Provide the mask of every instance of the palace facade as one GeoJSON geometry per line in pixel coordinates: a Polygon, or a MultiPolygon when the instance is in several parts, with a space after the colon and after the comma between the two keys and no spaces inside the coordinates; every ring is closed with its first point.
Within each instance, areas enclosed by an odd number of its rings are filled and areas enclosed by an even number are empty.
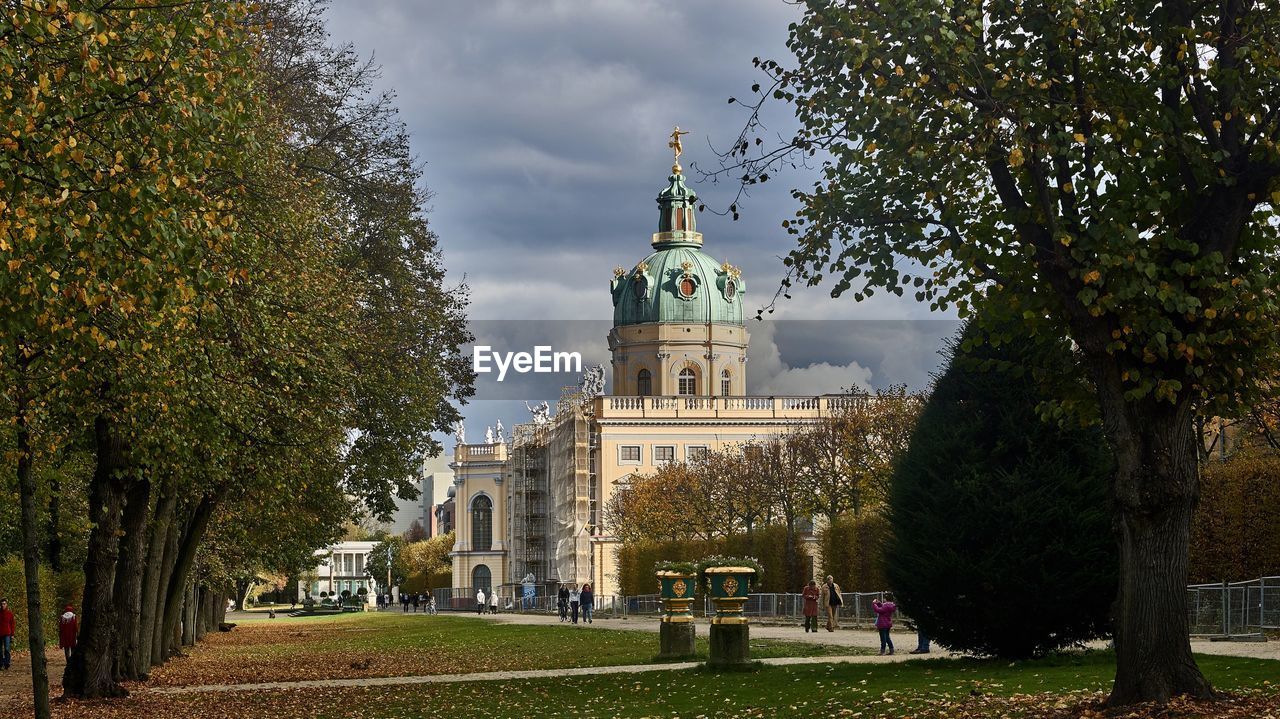
{"type": "Polygon", "coordinates": [[[611,392],[588,380],[580,390],[562,395],[554,412],[535,412],[534,422],[516,426],[509,441],[457,445],[453,459],[456,538],[453,560],[453,587],[470,588],[520,583],[531,575],[536,584],[591,582],[599,595],[617,593],[617,542],[601,523],[603,505],[613,492],[624,491],[631,476],[653,472],[662,464],[696,458],[699,454],[774,435],[814,421],[857,399],[848,396],[784,397],[746,395],[745,375],[749,337],[742,315],[746,284],[738,269],[703,252],[703,235],[696,230],[697,199],[676,163],[659,198],[659,229],[651,238],[652,252],[629,268],[617,267],[610,285],[615,320],[607,338],[612,355],[611,392]]]}

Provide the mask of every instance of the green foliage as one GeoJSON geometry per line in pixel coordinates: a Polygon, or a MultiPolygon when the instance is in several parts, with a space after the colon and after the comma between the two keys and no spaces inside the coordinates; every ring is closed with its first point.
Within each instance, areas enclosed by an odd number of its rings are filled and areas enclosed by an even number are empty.
{"type": "Polygon", "coordinates": [[[822,567],[819,576],[831,575],[848,591],[880,591],[890,587],[885,571],[885,551],[890,532],[888,518],[883,514],[876,513],[855,517],[844,515],[829,523],[819,531],[818,536],[821,549],[822,567]]]}
{"type": "MultiPolygon", "coordinates": [[[[696,566],[705,558],[716,556],[754,557],[762,572],[753,583],[753,591],[768,592],[798,592],[802,587],[790,587],[786,585],[787,536],[786,527],[775,525],[757,530],[750,535],[738,534],[712,540],[637,541],[624,543],[619,551],[618,570],[619,585],[623,594],[651,594],[656,592],[657,581],[654,575],[655,568],[661,561],[696,566]]],[[[793,547],[795,555],[802,564],[796,571],[808,575],[808,559],[802,547],[793,547]]]]}
{"type": "Polygon", "coordinates": [[[975,653],[1015,658],[1037,655],[1105,634],[1116,586],[1117,556],[1109,518],[1108,483],[1113,461],[1097,429],[1058,426],[1042,421],[1036,408],[1049,397],[1025,368],[1052,366],[1056,357],[1071,357],[1063,342],[1039,347],[1025,337],[993,348],[970,322],[962,334],[964,348],[952,347],[948,368],[938,380],[893,481],[890,509],[893,536],[886,555],[888,579],[907,613],[942,645],[975,653]]]}
{"type": "MultiPolygon", "coordinates": [[[[22,559],[18,556],[11,556],[0,560],[0,597],[8,600],[10,609],[15,613],[16,633],[13,646],[16,651],[26,647],[28,640],[28,616],[25,589],[25,576],[22,559]]],[[[47,566],[41,565],[39,572],[39,583],[44,614],[42,621],[46,644],[57,644],[57,618],[61,613],[66,601],[55,603],[61,599],[59,590],[61,577],[54,574],[47,566]]]]}
{"type": "Polygon", "coordinates": [[[1267,449],[1246,450],[1224,462],[1213,460],[1204,465],[1201,476],[1201,491],[1192,526],[1191,555],[1191,581],[1196,582],[1243,581],[1265,576],[1280,576],[1280,457],[1267,449]]]}
{"type": "Polygon", "coordinates": [[[698,566],[697,562],[673,560],[663,560],[655,563],[654,568],[654,572],[676,572],[692,576],[696,576],[698,572],[698,566]]]}

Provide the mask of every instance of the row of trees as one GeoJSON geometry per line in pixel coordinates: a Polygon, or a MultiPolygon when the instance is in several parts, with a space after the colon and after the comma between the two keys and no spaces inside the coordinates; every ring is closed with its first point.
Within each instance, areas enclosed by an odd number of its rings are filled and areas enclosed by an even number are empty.
{"type": "Polygon", "coordinates": [[[202,617],[229,594],[229,579],[262,567],[301,568],[356,510],[383,516],[416,491],[408,479],[424,454],[440,451],[428,433],[447,430],[458,417],[451,403],[469,395],[471,375],[457,348],[464,341],[462,289],[446,287],[434,236],[421,212],[426,190],[389,96],[372,91],[375,68],[345,48],[328,47],[319,5],[308,0],[205,4],[173,1],[142,5],[22,3],[7,8],[0,40],[0,70],[10,91],[0,94],[0,261],[7,269],[0,277],[0,339],[7,474],[19,497],[37,716],[48,716],[39,572],[42,559],[55,564],[82,535],[66,534],[66,511],[82,512],[88,540],[69,555],[83,558],[84,584],[81,636],[62,681],[67,697],[123,695],[120,680],[139,678],[173,654],[202,617]]]}
{"type": "Polygon", "coordinates": [[[923,398],[897,385],[868,395],[854,395],[830,416],[782,434],[720,449],[693,460],[666,464],[650,475],[635,475],[611,495],[604,508],[605,526],[625,543],[652,540],[715,540],[742,534],[749,538],[763,527],[785,527],[783,586],[800,586],[805,566],[797,552],[797,533],[816,517],[824,517],[829,525],[845,517],[857,518],[880,511],[887,499],[894,462],[906,446],[923,398]]]}

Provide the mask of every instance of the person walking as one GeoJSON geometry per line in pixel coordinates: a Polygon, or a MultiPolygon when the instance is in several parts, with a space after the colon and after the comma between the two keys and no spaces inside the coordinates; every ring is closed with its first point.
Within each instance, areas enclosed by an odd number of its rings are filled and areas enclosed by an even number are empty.
{"type": "Polygon", "coordinates": [[[402,613],[407,613],[409,604],[409,597],[407,594],[401,593],[400,597],[400,601],[402,606],[402,613]]]}
{"type": "Polygon", "coordinates": [[[70,603],[64,607],[64,613],[58,618],[59,636],[59,646],[64,652],[65,659],[69,662],[71,654],[77,643],[78,627],[78,620],[70,603]]]}
{"type": "Polygon", "coordinates": [[[872,608],[877,616],[875,624],[880,636],[881,646],[880,655],[886,655],[886,648],[889,655],[894,655],[894,646],[890,634],[893,623],[892,616],[897,608],[891,593],[886,593],[885,600],[876,600],[872,602],[872,608]]]}
{"type": "Polygon", "coordinates": [[[420,602],[420,594],[413,594],[411,600],[413,608],[413,612],[417,614],[420,602]]]}
{"type": "Polygon", "coordinates": [[[496,615],[498,612],[498,594],[496,590],[491,590],[489,597],[489,601],[490,613],[496,615]]]}
{"type": "Polygon", "coordinates": [[[584,583],[580,595],[580,606],[581,606],[585,623],[592,623],[592,615],[594,607],[594,594],[593,589],[590,583],[584,583]]]}
{"type": "Polygon", "coordinates": [[[558,594],[558,599],[557,603],[559,612],[559,617],[561,622],[568,622],[568,616],[570,591],[568,587],[562,584],[559,589],[558,594]]]}
{"type": "Polygon", "coordinates": [[[477,607],[477,614],[483,614],[486,607],[486,596],[483,588],[479,588],[476,595],[477,607]]]}
{"type": "Polygon", "coordinates": [[[16,632],[16,622],[15,615],[9,607],[8,599],[0,599],[0,670],[8,670],[11,666],[12,643],[16,632]]]}
{"type": "Polygon", "coordinates": [[[578,621],[580,600],[580,591],[576,585],[574,585],[570,592],[569,600],[572,623],[577,625],[578,621]]]}
{"type": "Polygon", "coordinates": [[[804,629],[806,633],[811,631],[816,633],[818,628],[818,605],[821,594],[821,590],[818,588],[816,580],[811,579],[802,591],[803,603],[804,629]]]}
{"type": "MultiPolygon", "coordinates": [[[[914,626],[917,634],[917,647],[909,652],[911,654],[926,654],[930,653],[930,638],[923,628],[918,623],[914,626]]],[[[908,620],[908,627],[912,624],[908,620]]]]}
{"type": "Polygon", "coordinates": [[[827,622],[826,627],[829,632],[834,632],[839,626],[838,621],[839,611],[843,603],[841,595],[841,589],[832,576],[828,574],[824,586],[824,590],[826,594],[826,600],[827,622]]]}

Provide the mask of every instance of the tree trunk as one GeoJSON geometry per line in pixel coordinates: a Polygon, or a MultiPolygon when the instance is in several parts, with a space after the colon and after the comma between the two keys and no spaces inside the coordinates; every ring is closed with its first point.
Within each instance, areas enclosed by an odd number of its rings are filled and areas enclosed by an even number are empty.
{"type": "Polygon", "coordinates": [[[1117,460],[1117,471],[1113,489],[1116,515],[1115,524],[1120,551],[1120,585],[1115,607],[1116,678],[1108,703],[1113,706],[1152,701],[1164,703],[1176,695],[1210,698],[1215,694],[1192,657],[1185,603],[1191,517],[1198,495],[1198,476],[1191,401],[1185,400],[1176,405],[1148,403],[1137,411],[1118,394],[1103,397],[1104,418],[1117,460]]]}
{"type": "Polygon", "coordinates": [[[196,608],[196,617],[193,630],[193,644],[202,640],[207,630],[210,602],[210,594],[207,588],[202,585],[196,588],[197,603],[196,608]]]}
{"type": "Polygon", "coordinates": [[[122,525],[123,537],[121,541],[114,588],[117,611],[115,676],[119,681],[139,678],[134,670],[139,649],[137,641],[141,618],[142,586],[147,547],[147,523],[151,516],[150,507],[151,482],[145,478],[131,482],[126,494],[122,525]]]}
{"type": "Polygon", "coordinates": [[[127,691],[113,678],[113,652],[115,620],[113,592],[125,489],[120,470],[124,464],[124,446],[106,418],[100,415],[94,421],[96,464],[91,482],[89,509],[93,526],[90,532],[85,570],[85,583],[80,636],[63,676],[64,695],[74,698],[95,698],[127,695],[127,691]]]}
{"type": "MultiPolygon", "coordinates": [[[[166,604],[164,615],[164,634],[169,637],[177,636],[180,640],[171,648],[180,650],[182,634],[178,633],[184,596],[199,543],[203,536],[217,503],[216,496],[206,494],[193,512],[181,537],[173,563],[173,569],[168,584],[166,604]]],[[[169,655],[160,657],[159,661],[163,662],[169,655]]],[[[153,656],[153,664],[158,662],[153,656]]]]}
{"type": "Polygon", "coordinates": [[[55,473],[50,479],[50,494],[48,506],[48,517],[46,527],[47,536],[46,541],[46,557],[52,571],[60,574],[63,570],[61,558],[62,550],[62,544],[60,534],[60,484],[55,473]]]}
{"type": "Polygon", "coordinates": [[[193,646],[195,641],[195,626],[197,594],[194,582],[188,582],[186,586],[185,597],[183,605],[183,612],[181,642],[182,646],[193,646]]]}
{"type": "Polygon", "coordinates": [[[27,361],[19,347],[18,352],[19,383],[15,393],[16,414],[15,435],[17,455],[17,477],[19,485],[26,598],[27,602],[28,641],[31,654],[31,668],[34,712],[37,719],[48,719],[51,713],[42,619],[44,610],[42,606],[39,583],[39,564],[40,552],[35,482],[31,447],[29,418],[30,402],[25,377],[27,361]]]}
{"type": "Polygon", "coordinates": [[[169,524],[164,546],[163,559],[160,568],[161,572],[156,593],[156,612],[153,630],[152,647],[149,666],[159,666],[165,662],[172,632],[172,626],[168,619],[170,612],[169,605],[174,599],[170,590],[173,571],[180,545],[181,531],[181,523],[176,514],[169,524]]]}
{"type": "Polygon", "coordinates": [[[248,591],[252,584],[252,578],[240,578],[235,580],[235,586],[236,596],[235,594],[236,608],[239,611],[244,611],[244,602],[248,591]]]}
{"type": "Polygon", "coordinates": [[[143,581],[139,620],[132,639],[138,650],[132,655],[133,662],[128,668],[130,675],[138,679],[146,679],[149,674],[155,635],[156,617],[161,603],[159,595],[165,573],[162,568],[166,544],[175,511],[177,496],[171,481],[166,481],[157,501],[153,518],[143,581]]]}

